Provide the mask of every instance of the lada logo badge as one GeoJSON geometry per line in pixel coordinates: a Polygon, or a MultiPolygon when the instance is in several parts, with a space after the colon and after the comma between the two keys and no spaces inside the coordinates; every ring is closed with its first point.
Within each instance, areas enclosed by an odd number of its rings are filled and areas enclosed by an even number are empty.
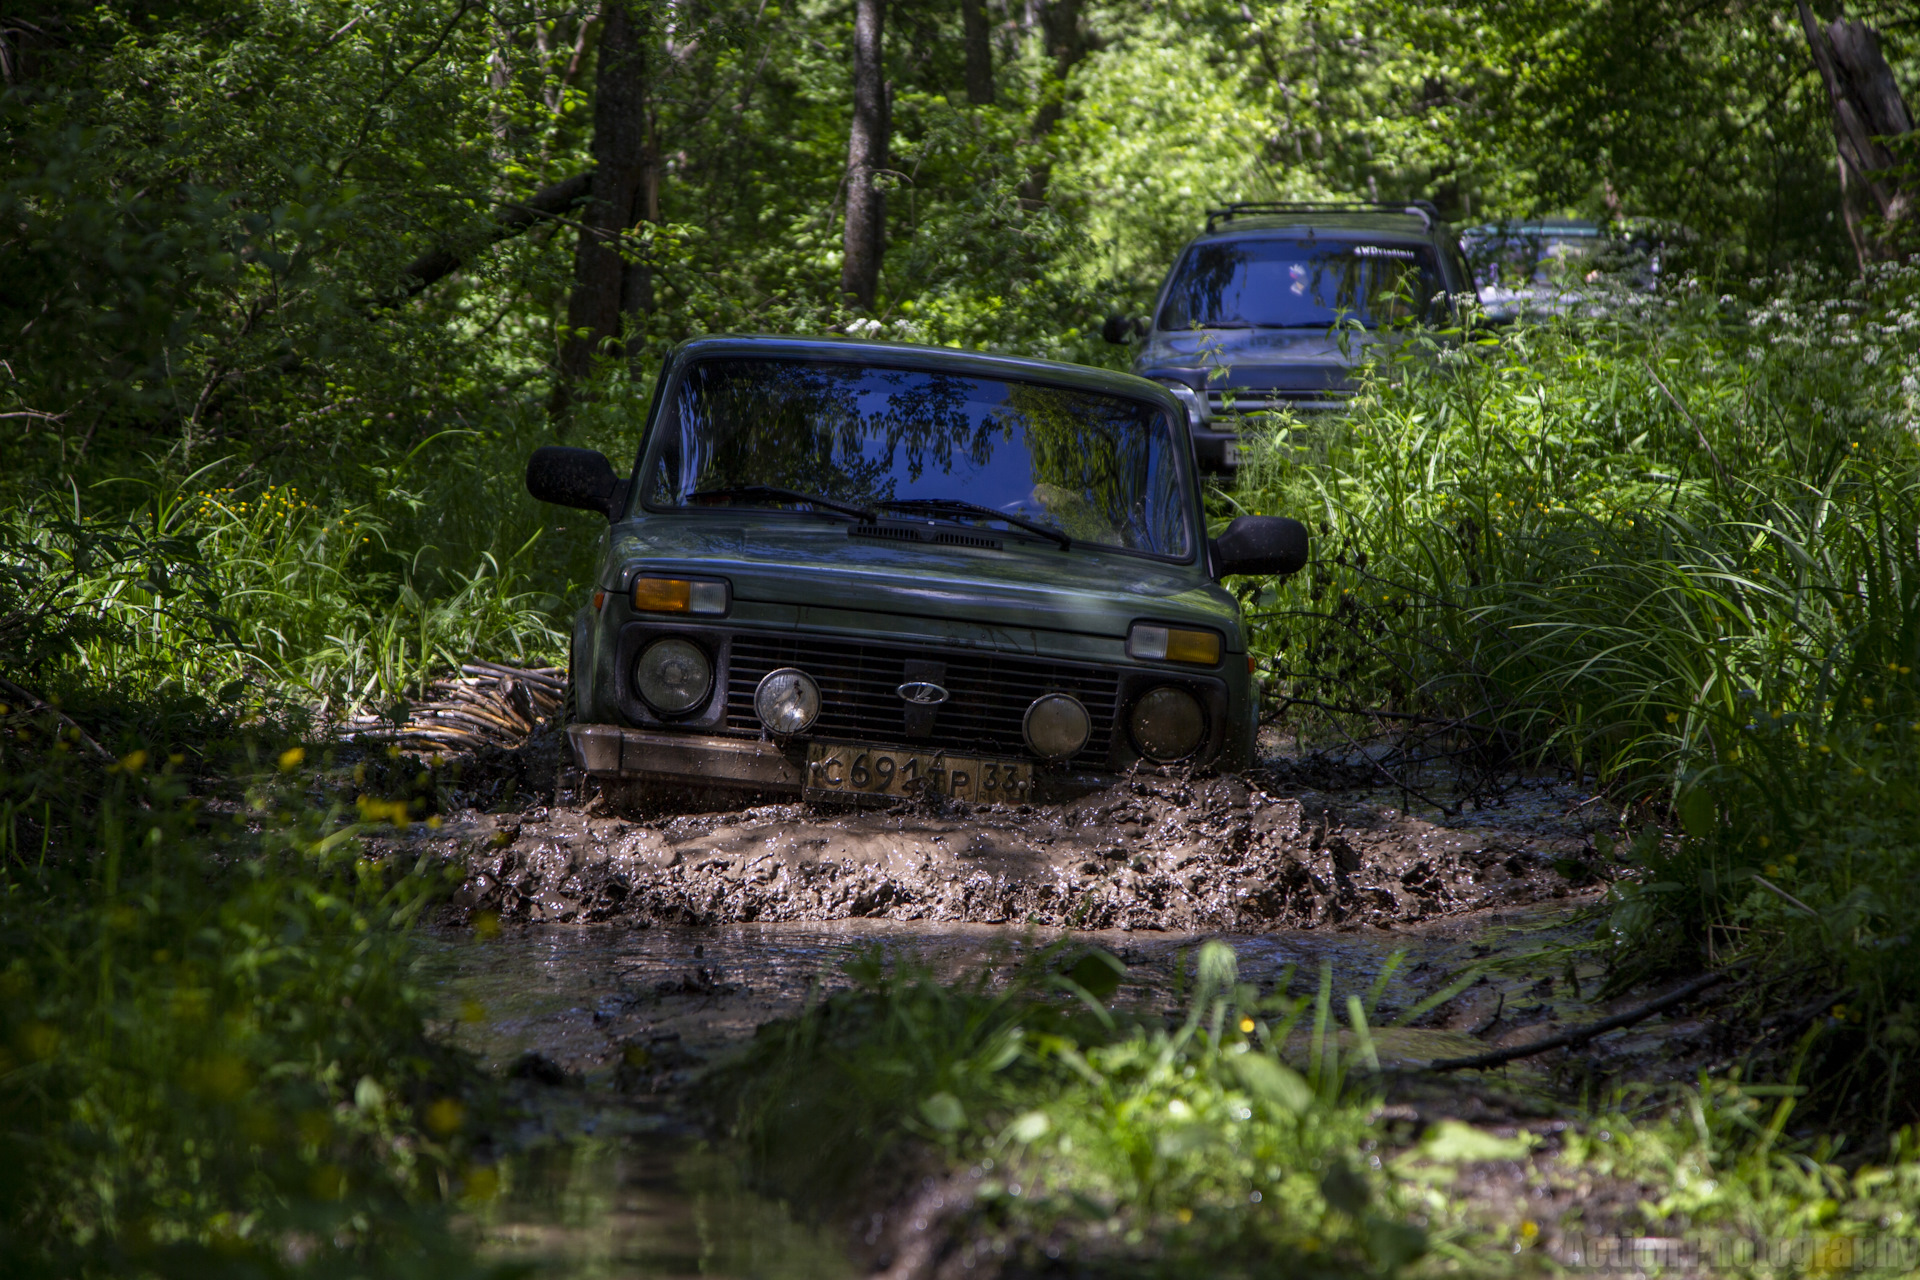
{"type": "Polygon", "coordinates": [[[938,684],[924,681],[909,681],[898,686],[896,691],[899,697],[908,703],[917,706],[936,706],[948,700],[949,694],[947,690],[938,684]]]}

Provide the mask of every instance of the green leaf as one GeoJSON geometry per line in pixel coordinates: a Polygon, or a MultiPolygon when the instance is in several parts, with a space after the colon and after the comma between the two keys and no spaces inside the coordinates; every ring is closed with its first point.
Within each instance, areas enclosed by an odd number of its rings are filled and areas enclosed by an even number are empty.
{"type": "Polygon", "coordinates": [[[1524,1158],[1534,1142],[1530,1135],[1520,1134],[1512,1138],[1502,1138],[1461,1122],[1444,1119],[1429,1129],[1420,1144],[1420,1149],[1427,1158],[1444,1163],[1463,1163],[1524,1158]]]}
{"type": "Polygon", "coordinates": [[[1103,1001],[1109,999],[1118,988],[1126,973],[1126,966],[1116,957],[1104,950],[1096,949],[1089,951],[1065,972],[1065,976],[1079,986],[1095,999],[1103,1001]]]}
{"type": "Polygon", "coordinates": [[[937,1131],[949,1134],[958,1130],[966,1123],[966,1115],[963,1106],[955,1096],[947,1092],[938,1092],[921,1101],[919,1108],[922,1118],[937,1131]]]}
{"type": "Polygon", "coordinates": [[[1370,1189],[1364,1179],[1344,1163],[1335,1163],[1321,1179],[1320,1189],[1329,1206],[1356,1219],[1361,1217],[1370,1199],[1370,1189]]]}
{"type": "Polygon", "coordinates": [[[1423,1257],[1428,1250],[1427,1234],[1418,1227],[1407,1223],[1370,1215],[1365,1223],[1365,1238],[1367,1250],[1374,1260],[1391,1271],[1423,1257]]]}
{"type": "Polygon", "coordinates": [[[1714,831],[1716,824],[1716,810],[1712,795],[1704,788],[1694,786],[1681,794],[1677,807],[1682,826],[1687,835],[1697,838],[1704,838],[1714,831]]]}
{"type": "Polygon", "coordinates": [[[1229,1059],[1234,1073],[1250,1094],[1280,1110],[1296,1115],[1304,1113],[1313,1103],[1313,1091],[1305,1079],[1292,1069],[1262,1054],[1248,1053],[1229,1059]]]}
{"type": "Polygon", "coordinates": [[[1030,1144],[1045,1136],[1050,1131],[1051,1125],[1049,1117],[1042,1111],[1029,1111],[1018,1117],[1008,1125],[1002,1136],[1003,1140],[1025,1144],[1030,1144]]]}
{"type": "Polygon", "coordinates": [[[1176,1158],[1206,1149],[1217,1144],[1220,1140],[1219,1135],[1211,1126],[1201,1123],[1188,1123],[1162,1133],[1156,1140],[1156,1149],[1160,1155],[1170,1158],[1176,1158]]]}

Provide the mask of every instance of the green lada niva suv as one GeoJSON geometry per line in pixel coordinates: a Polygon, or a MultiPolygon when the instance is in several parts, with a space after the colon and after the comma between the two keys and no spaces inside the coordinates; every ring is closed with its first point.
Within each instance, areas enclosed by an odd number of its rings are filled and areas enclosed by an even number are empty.
{"type": "Polygon", "coordinates": [[[984,803],[1045,799],[1105,785],[1139,766],[1242,767],[1251,761],[1257,718],[1256,689],[1238,605],[1219,580],[1228,574],[1291,574],[1307,561],[1307,531],[1295,520],[1243,515],[1210,541],[1183,407],[1163,388],[1136,376],[1043,361],[835,339],[720,337],[685,342],[667,360],[631,472],[622,480],[601,453],[551,445],[532,454],[526,484],[537,499],[605,513],[594,587],[572,625],[568,741],[580,770],[673,793],[718,791],[882,801],[929,794],[984,803]]]}

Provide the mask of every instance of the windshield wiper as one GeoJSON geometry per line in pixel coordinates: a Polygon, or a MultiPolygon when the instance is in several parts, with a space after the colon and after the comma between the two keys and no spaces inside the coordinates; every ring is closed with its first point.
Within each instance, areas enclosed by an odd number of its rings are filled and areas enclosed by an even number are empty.
{"type": "Polygon", "coordinates": [[[698,491],[688,496],[688,501],[696,502],[705,499],[745,498],[808,504],[822,511],[831,512],[869,522],[874,519],[874,511],[868,508],[828,497],[764,484],[746,484],[698,491]]]}
{"type": "Polygon", "coordinates": [[[1071,549],[1071,539],[1067,534],[1044,524],[986,506],[952,498],[880,500],[874,504],[877,509],[934,515],[967,516],[1000,521],[1056,542],[1064,550],[1071,549]]]}

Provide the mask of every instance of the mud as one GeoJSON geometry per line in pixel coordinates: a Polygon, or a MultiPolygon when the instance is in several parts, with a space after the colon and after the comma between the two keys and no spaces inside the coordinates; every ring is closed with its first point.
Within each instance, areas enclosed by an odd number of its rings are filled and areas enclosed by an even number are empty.
{"type": "Polygon", "coordinates": [[[1140,778],[1068,804],[851,812],[788,804],[709,814],[638,819],[558,806],[499,816],[463,811],[442,828],[469,872],[455,899],[458,911],[533,923],[621,921],[680,925],[881,918],[899,921],[1013,923],[1076,929],[1256,931],[1275,928],[1392,927],[1474,910],[1554,899],[1608,876],[1585,831],[1564,817],[1582,797],[1545,787],[1534,806],[1549,820],[1518,824],[1420,818],[1393,806],[1320,793],[1276,794],[1234,777],[1207,779],[1140,778]]]}

